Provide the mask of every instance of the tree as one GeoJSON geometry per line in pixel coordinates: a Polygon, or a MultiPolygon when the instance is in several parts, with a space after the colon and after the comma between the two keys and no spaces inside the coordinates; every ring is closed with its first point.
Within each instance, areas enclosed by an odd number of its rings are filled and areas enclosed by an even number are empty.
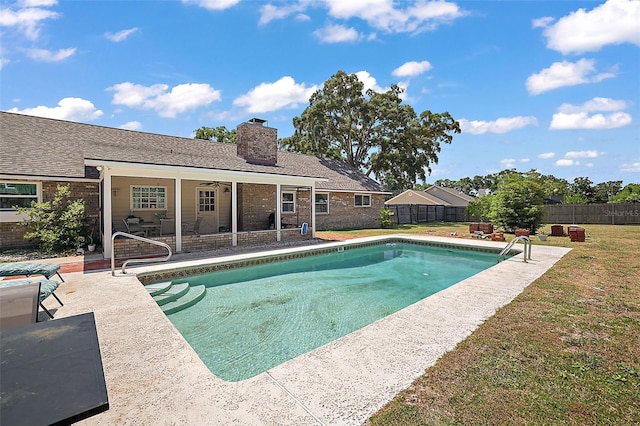
{"type": "Polygon", "coordinates": [[[529,230],[533,233],[541,226],[545,211],[544,208],[544,191],[539,178],[532,176],[523,176],[513,175],[502,179],[492,199],[490,217],[492,221],[508,230],[514,230],[520,228],[524,228],[529,230]]]}
{"type": "Polygon", "coordinates": [[[194,139],[200,139],[216,141],[221,143],[236,144],[237,140],[237,131],[238,130],[234,129],[230,131],[224,126],[220,126],[213,128],[203,126],[200,128],[195,130],[195,134],[194,139]]]}
{"type": "Polygon", "coordinates": [[[70,250],[74,250],[87,242],[88,232],[85,224],[86,218],[86,208],[84,200],[70,200],[70,192],[69,185],[58,185],[53,201],[41,202],[32,202],[30,207],[17,207],[18,212],[26,214],[29,218],[20,223],[30,230],[23,237],[28,240],[39,239],[41,250],[46,253],[64,253],[70,250]]]}
{"type": "Polygon", "coordinates": [[[431,172],[431,164],[437,164],[442,143],[451,143],[454,133],[460,133],[459,123],[452,118],[448,112],[436,113],[426,110],[418,116],[411,106],[402,104],[400,96],[404,90],[393,84],[385,93],[379,93],[370,89],[363,93],[365,87],[356,75],[339,71],[311,96],[309,105],[300,116],[293,119],[295,131],[293,136],[281,140],[284,149],[341,160],[369,175],[373,174],[379,181],[384,182],[395,188],[412,188],[418,180],[425,180],[426,174],[431,172]]]}
{"type": "Polygon", "coordinates": [[[490,217],[491,214],[494,195],[484,195],[476,198],[467,205],[466,210],[469,214],[475,218],[479,219],[483,222],[490,217]]]}
{"type": "Polygon", "coordinates": [[[607,203],[617,194],[622,190],[622,183],[621,179],[616,181],[612,181],[602,182],[597,184],[593,187],[594,193],[594,203],[607,203]]]}
{"type": "Polygon", "coordinates": [[[640,184],[634,183],[630,183],[624,187],[621,191],[611,198],[610,203],[640,203],[640,184]]]}
{"type": "MultiPolygon", "coordinates": [[[[574,179],[573,183],[569,185],[569,195],[573,195],[577,197],[572,197],[572,199],[578,199],[585,200],[585,203],[589,203],[593,202],[594,196],[593,182],[589,178],[585,177],[578,177],[574,179]]],[[[576,203],[570,203],[573,204],[578,204],[576,203]]]]}

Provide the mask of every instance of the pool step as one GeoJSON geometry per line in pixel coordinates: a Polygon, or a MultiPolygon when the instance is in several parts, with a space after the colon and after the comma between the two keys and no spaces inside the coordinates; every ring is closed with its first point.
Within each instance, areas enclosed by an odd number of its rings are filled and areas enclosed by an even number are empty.
{"type": "Polygon", "coordinates": [[[174,301],[185,295],[190,291],[190,287],[188,283],[178,283],[170,286],[170,287],[160,294],[153,296],[153,299],[156,301],[158,305],[162,306],[169,303],[174,301]]]}
{"type": "Polygon", "coordinates": [[[161,294],[168,290],[172,285],[172,281],[168,281],[166,282],[161,282],[145,285],[145,289],[148,291],[151,296],[156,296],[161,294]]]}
{"type": "Polygon", "coordinates": [[[161,308],[164,313],[168,315],[174,313],[192,306],[199,301],[205,296],[206,292],[206,287],[203,285],[198,285],[200,286],[189,287],[187,292],[180,297],[168,303],[162,305],[161,308]]]}

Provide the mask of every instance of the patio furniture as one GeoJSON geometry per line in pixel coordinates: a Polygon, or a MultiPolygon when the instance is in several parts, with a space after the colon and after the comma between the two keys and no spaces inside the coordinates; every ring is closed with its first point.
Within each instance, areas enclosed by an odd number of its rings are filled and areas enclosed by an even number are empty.
{"type": "Polygon", "coordinates": [[[43,275],[46,279],[50,279],[53,275],[57,274],[61,281],[64,282],[64,281],[59,272],[60,264],[21,262],[16,263],[4,263],[0,264],[0,276],[20,276],[43,275]]]}
{"type": "Polygon", "coordinates": [[[146,223],[141,225],[141,227],[144,231],[144,235],[146,238],[155,236],[160,233],[161,228],[161,224],[157,224],[153,223],[149,224],[146,223]]]}
{"type": "Polygon", "coordinates": [[[160,221],[160,236],[171,234],[175,234],[175,219],[171,218],[161,218],[160,221]]]}
{"type": "Polygon", "coordinates": [[[54,292],[58,288],[59,284],[57,281],[49,280],[23,279],[13,279],[11,280],[0,281],[0,288],[7,288],[21,286],[28,284],[37,283],[39,284],[39,304],[49,317],[53,319],[53,316],[47,308],[42,303],[45,299],[52,295],[62,307],[64,305],[54,292]]]}
{"type": "Polygon", "coordinates": [[[34,282],[23,285],[6,287],[0,287],[0,329],[5,330],[11,328],[32,324],[37,322],[40,287],[40,282],[34,282]]]}
{"type": "Polygon", "coordinates": [[[199,230],[202,219],[202,217],[198,217],[194,223],[183,223],[182,226],[182,234],[189,234],[200,235],[199,230]]]}
{"type": "Polygon", "coordinates": [[[93,312],[14,328],[0,333],[0,346],[2,350],[2,362],[0,366],[0,425],[33,425],[72,424],[109,409],[109,403],[95,321],[93,312]]]}
{"type": "Polygon", "coordinates": [[[139,236],[145,236],[145,233],[140,224],[139,218],[124,218],[123,221],[129,234],[139,236]]]}

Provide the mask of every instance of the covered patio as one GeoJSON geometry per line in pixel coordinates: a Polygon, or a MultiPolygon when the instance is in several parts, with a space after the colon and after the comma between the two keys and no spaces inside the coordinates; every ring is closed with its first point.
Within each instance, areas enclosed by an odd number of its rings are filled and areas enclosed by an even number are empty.
{"type": "Polygon", "coordinates": [[[141,165],[100,160],[86,162],[100,171],[101,205],[101,232],[104,258],[109,258],[114,250],[116,257],[157,254],[159,247],[132,239],[117,239],[113,248],[110,236],[116,231],[140,231],[139,235],[168,244],[174,252],[186,252],[247,245],[315,238],[315,196],[316,182],[327,179],[306,177],[206,169],[202,170],[150,164],[141,165]],[[309,230],[301,232],[304,222],[309,230]]]}

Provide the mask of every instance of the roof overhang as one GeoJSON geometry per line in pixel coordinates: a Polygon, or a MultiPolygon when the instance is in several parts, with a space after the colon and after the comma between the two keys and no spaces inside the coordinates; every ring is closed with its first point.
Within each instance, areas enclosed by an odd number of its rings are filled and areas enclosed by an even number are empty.
{"type": "Polygon", "coordinates": [[[327,182],[328,179],[321,177],[296,176],[273,173],[254,172],[203,168],[179,166],[172,166],[141,163],[119,162],[95,159],[85,159],[85,165],[102,168],[102,174],[106,170],[110,176],[150,177],[159,178],[174,178],[200,180],[231,181],[242,183],[253,183],[299,185],[314,186],[315,182],[327,182]]]}

